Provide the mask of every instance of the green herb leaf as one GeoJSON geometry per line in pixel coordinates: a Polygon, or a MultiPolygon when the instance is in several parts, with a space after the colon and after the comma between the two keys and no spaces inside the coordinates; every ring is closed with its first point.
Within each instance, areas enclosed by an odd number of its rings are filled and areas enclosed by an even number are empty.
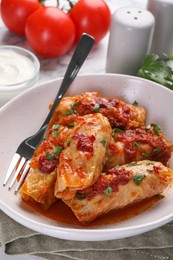
{"type": "Polygon", "coordinates": [[[141,185],[140,184],[142,181],[146,176],[144,175],[135,175],[137,176],[133,176],[133,180],[137,185],[141,185]]]}
{"type": "Polygon", "coordinates": [[[106,144],[106,140],[101,140],[100,143],[102,143],[102,144],[105,148],[106,144]]]}
{"type": "Polygon", "coordinates": [[[46,158],[51,161],[53,160],[53,156],[48,152],[46,152],[46,158]]]}
{"type": "Polygon", "coordinates": [[[138,165],[138,162],[136,161],[129,163],[125,166],[129,167],[138,165]]]}
{"type": "Polygon", "coordinates": [[[53,146],[53,150],[54,154],[60,153],[62,150],[63,149],[62,146],[53,146]]]}
{"type": "Polygon", "coordinates": [[[57,131],[56,130],[53,134],[54,137],[57,137],[60,133],[57,131]]]}
{"type": "Polygon", "coordinates": [[[57,130],[59,127],[60,126],[56,124],[55,123],[52,127],[53,130],[57,130]]]}
{"type": "Polygon", "coordinates": [[[93,109],[94,109],[94,113],[99,113],[100,111],[100,105],[96,103],[93,109]]]}
{"type": "Polygon", "coordinates": [[[131,104],[134,106],[138,106],[138,102],[136,101],[135,101],[131,104]]]}
{"type": "Polygon", "coordinates": [[[74,110],[71,108],[67,110],[66,110],[64,114],[67,115],[69,115],[74,114],[74,110]]]}
{"type": "Polygon", "coordinates": [[[55,159],[56,158],[58,158],[60,153],[61,153],[62,149],[63,149],[62,146],[53,146],[53,151],[55,159]]]}
{"type": "Polygon", "coordinates": [[[80,103],[80,101],[76,101],[78,102],[72,104],[72,107],[73,109],[77,107],[80,103]]]}
{"type": "Polygon", "coordinates": [[[165,53],[163,53],[168,60],[173,61],[173,56],[172,55],[168,55],[165,53]]]}
{"type": "Polygon", "coordinates": [[[66,145],[70,144],[71,140],[71,138],[67,138],[65,142],[66,145]]]}
{"type": "Polygon", "coordinates": [[[165,196],[161,194],[156,194],[155,197],[161,199],[163,199],[165,196]]]}
{"type": "MultiPolygon", "coordinates": [[[[171,67],[167,65],[167,63],[163,60],[160,59],[158,55],[154,54],[150,54],[145,57],[144,62],[142,66],[139,70],[137,74],[137,76],[156,82],[169,88],[172,90],[173,90],[173,71],[171,67]]],[[[172,56],[167,56],[168,59],[172,60],[172,56]]]]}
{"type": "Polygon", "coordinates": [[[114,133],[120,133],[125,132],[119,128],[114,128],[112,132],[112,137],[114,140],[115,141],[116,141],[116,137],[114,133]]]}
{"type": "Polygon", "coordinates": [[[75,123],[73,122],[71,123],[70,124],[69,122],[68,127],[74,127],[75,123]]]}
{"type": "Polygon", "coordinates": [[[116,137],[114,133],[112,133],[112,137],[114,141],[116,141],[116,137]]]}
{"type": "Polygon", "coordinates": [[[75,197],[80,200],[81,200],[85,198],[83,194],[77,193],[75,197]]]}
{"type": "Polygon", "coordinates": [[[159,146],[157,147],[152,151],[155,152],[160,152],[162,148],[159,146]]]}
{"type": "Polygon", "coordinates": [[[149,157],[149,154],[147,153],[142,153],[142,156],[145,158],[149,157]]]}
{"type": "Polygon", "coordinates": [[[152,123],[151,125],[153,128],[155,134],[158,135],[160,134],[158,133],[162,130],[161,129],[157,124],[152,123]]]}
{"type": "Polygon", "coordinates": [[[135,146],[139,147],[141,144],[140,142],[136,141],[135,143],[134,141],[135,146]]]}
{"type": "Polygon", "coordinates": [[[114,128],[113,131],[114,133],[119,132],[117,133],[125,132],[119,128],[114,128]]]}
{"type": "Polygon", "coordinates": [[[146,164],[149,165],[153,165],[155,163],[149,160],[146,160],[146,164]]]}
{"type": "Polygon", "coordinates": [[[110,187],[107,187],[104,191],[105,194],[108,195],[112,192],[112,187],[108,186],[110,187]]]}

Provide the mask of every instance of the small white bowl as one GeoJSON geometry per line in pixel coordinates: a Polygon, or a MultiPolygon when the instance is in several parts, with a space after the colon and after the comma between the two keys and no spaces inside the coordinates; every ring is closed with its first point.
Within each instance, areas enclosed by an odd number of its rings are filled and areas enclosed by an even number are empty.
{"type": "Polygon", "coordinates": [[[28,88],[34,85],[34,83],[38,80],[40,68],[40,65],[39,61],[35,55],[31,52],[23,48],[9,45],[3,45],[5,46],[0,46],[0,107],[6,103],[11,99],[28,88]]]}

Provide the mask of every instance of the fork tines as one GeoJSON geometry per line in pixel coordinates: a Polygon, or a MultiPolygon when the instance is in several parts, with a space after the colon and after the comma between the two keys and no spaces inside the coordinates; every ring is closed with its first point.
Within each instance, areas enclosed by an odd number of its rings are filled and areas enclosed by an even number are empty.
{"type": "Polygon", "coordinates": [[[14,184],[16,180],[20,173],[20,178],[16,188],[15,191],[16,192],[18,191],[25,177],[28,172],[30,167],[29,166],[30,161],[23,157],[22,157],[17,153],[15,153],[10,164],[6,174],[5,179],[3,185],[4,186],[5,186],[12,175],[13,173],[14,175],[10,183],[9,188],[10,190],[14,184]]]}

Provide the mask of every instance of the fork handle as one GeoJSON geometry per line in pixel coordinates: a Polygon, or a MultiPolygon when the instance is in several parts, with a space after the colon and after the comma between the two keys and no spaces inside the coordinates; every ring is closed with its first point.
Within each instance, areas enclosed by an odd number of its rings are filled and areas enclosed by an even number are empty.
{"type": "Polygon", "coordinates": [[[85,33],[86,34],[83,34],[77,46],[69,64],[66,71],[65,75],[63,79],[60,87],[58,92],[51,109],[41,128],[48,124],[57,105],[60,101],[66,92],[68,88],[72,82],[75,78],[77,74],[85,60],[89,53],[94,43],[94,38],[91,36],[85,33]]]}

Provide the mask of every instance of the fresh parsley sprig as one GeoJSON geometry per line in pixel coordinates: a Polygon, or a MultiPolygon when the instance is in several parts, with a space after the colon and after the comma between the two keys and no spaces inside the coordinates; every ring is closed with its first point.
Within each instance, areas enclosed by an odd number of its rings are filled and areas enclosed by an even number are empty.
{"type": "MultiPolygon", "coordinates": [[[[142,66],[139,70],[137,74],[137,76],[150,80],[165,86],[170,89],[173,90],[173,72],[172,68],[168,65],[166,61],[160,59],[158,55],[154,54],[150,54],[145,57],[144,62],[142,66]]],[[[173,60],[173,57],[165,54],[165,57],[169,60],[173,60]]]]}

